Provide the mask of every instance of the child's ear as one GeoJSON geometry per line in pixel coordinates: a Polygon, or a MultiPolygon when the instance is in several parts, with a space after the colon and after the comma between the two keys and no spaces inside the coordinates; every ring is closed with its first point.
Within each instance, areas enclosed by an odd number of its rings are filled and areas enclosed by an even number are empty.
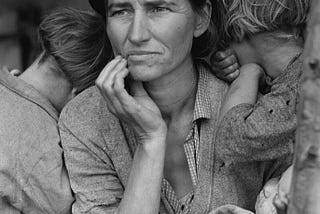
{"type": "Polygon", "coordinates": [[[209,27],[211,18],[212,10],[212,6],[210,0],[206,0],[206,2],[200,13],[197,14],[195,31],[194,32],[194,37],[200,37],[209,27]]]}

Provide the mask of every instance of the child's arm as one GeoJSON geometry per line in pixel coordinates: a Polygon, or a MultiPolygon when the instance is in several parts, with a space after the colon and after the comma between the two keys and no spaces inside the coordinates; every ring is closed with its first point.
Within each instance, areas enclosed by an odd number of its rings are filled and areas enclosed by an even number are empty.
{"type": "Polygon", "coordinates": [[[293,149],[294,136],[297,125],[297,117],[296,117],[298,98],[299,82],[302,71],[302,60],[298,59],[289,66],[287,71],[272,82],[270,92],[258,98],[256,104],[239,105],[230,110],[219,123],[216,147],[218,151],[218,156],[224,161],[232,162],[265,161],[273,161],[287,155],[292,155],[293,149]]]}
{"type": "Polygon", "coordinates": [[[265,75],[263,69],[259,65],[252,63],[241,66],[239,75],[231,84],[225,98],[221,108],[220,117],[220,121],[224,117],[227,112],[235,106],[241,104],[245,103],[254,105],[256,102],[258,93],[259,83],[265,79],[265,75]]]}

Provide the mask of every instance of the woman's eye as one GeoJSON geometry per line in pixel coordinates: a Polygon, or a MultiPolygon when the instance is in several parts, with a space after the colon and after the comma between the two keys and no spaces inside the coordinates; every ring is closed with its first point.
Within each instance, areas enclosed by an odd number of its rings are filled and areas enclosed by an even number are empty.
{"type": "Polygon", "coordinates": [[[156,8],[152,8],[151,12],[155,13],[159,13],[166,12],[170,11],[169,8],[163,7],[154,7],[156,8]]]}
{"type": "Polygon", "coordinates": [[[129,12],[126,10],[125,9],[121,10],[113,11],[111,14],[111,16],[124,16],[128,14],[129,12]]]}

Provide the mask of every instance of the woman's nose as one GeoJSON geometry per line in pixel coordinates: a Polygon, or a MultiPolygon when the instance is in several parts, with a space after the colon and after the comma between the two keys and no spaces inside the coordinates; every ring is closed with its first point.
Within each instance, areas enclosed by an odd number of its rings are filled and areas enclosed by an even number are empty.
{"type": "Polygon", "coordinates": [[[133,43],[137,44],[145,42],[149,40],[150,38],[150,31],[148,22],[148,18],[145,14],[141,13],[136,13],[133,18],[130,28],[131,28],[129,34],[129,40],[133,43]]]}

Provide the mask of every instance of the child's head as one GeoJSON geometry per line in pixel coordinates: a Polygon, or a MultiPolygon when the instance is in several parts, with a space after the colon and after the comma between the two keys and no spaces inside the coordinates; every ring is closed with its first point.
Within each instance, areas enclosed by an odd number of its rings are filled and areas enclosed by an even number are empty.
{"type": "Polygon", "coordinates": [[[310,0],[218,0],[221,14],[219,26],[219,32],[221,32],[221,37],[227,42],[235,41],[238,42],[242,41],[245,37],[262,32],[274,32],[272,31],[284,32],[278,35],[284,38],[301,37],[306,21],[310,0]]]}
{"type": "Polygon", "coordinates": [[[94,84],[96,79],[108,61],[111,60],[112,55],[112,50],[110,45],[107,41],[107,37],[105,29],[105,23],[102,17],[93,13],[69,8],[59,8],[59,9],[51,13],[44,18],[39,27],[39,38],[42,52],[39,63],[50,61],[53,66],[52,68],[58,72],[62,72],[76,90],[76,94],[94,84]]]}

